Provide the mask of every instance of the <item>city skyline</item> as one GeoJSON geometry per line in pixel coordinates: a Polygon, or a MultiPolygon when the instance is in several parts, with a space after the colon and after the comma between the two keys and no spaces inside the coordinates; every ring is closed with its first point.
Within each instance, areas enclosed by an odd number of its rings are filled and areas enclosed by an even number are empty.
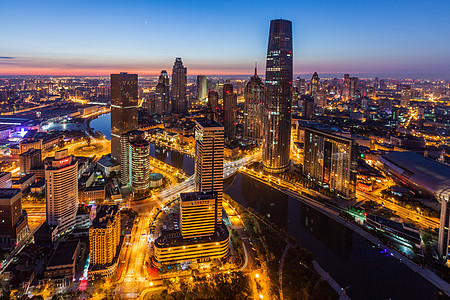
{"type": "Polygon", "coordinates": [[[434,6],[416,1],[389,3],[389,10],[385,9],[389,2],[379,2],[377,6],[356,2],[340,3],[324,2],[320,4],[292,2],[269,9],[267,2],[229,3],[229,7],[236,6],[234,22],[215,13],[220,8],[218,4],[212,4],[201,1],[193,7],[183,3],[146,3],[142,1],[134,1],[125,5],[100,1],[85,7],[80,4],[58,3],[58,11],[50,0],[46,5],[35,3],[3,3],[6,12],[20,10],[21,14],[8,14],[0,23],[5,28],[0,49],[0,75],[105,75],[124,71],[146,75],[158,75],[162,69],[170,69],[174,57],[182,57],[191,74],[218,75],[238,75],[251,74],[254,61],[263,62],[265,40],[268,30],[266,19],[282,18],[292,20],[295,53],[294,74],[308,74],[316,71],[320,74],[339,73],[385,75],[389,77],[434,78],[449,78],[450,61],[446,50],[450,45],[439,28],[448,28],[449,22],[445,16],[450,4],[437,1],[434,6]],[[225,25],[231,37],[227,39],[220,38],[225,25]],[[38,33],[51,29],[49,38],[44,38],[38,33]],[[165,26],[169,14],[174,16],[171,20],[172,26],[165,26]],[[420,21],[410,16],[420,10],[420,21]],[[75,14],[82,6],[83,14],[75,14]],[[251,8],[253,13],[249,16],[246,11],[251,8]],[[122,20],[119,22],[110,22],[113,18],[122,20]]]}

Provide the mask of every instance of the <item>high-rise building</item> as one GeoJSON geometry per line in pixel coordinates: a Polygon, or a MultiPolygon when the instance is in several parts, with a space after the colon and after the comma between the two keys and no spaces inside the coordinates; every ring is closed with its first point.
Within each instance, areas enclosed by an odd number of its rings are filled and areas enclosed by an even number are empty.
{"type": "Polygon", "coordinates": [[[171,106],[170,95],[170,79],[166,71],[167,70],[162,70],[158,80],[158,84],[156,85],[155,92],[154,102],[155,106],[155,113],[160,116],[170,115],[171,106]]]}
{"type": "Polygon", "coordinates": [[[212,236],[216,230],[217,208],[217,192],[202,192],[180,193],[180,215],[181,233],[184,238],[192,238],[197,237],[212,236]]]}
{"type": "Polygon", "coordinates": [[[314,99],[312,96],[308,95],[304,95],[301,97],[302,105],[302,117],[305,119],[313,119],[314,111],[314,99]]]}
{"type": "Polygon", "coordinates": [[[315,105],[319,107],[323,107],[327,106],[327,93],[323,90],[319,90],[314,93],[314,101],[315,105]]]}
{"type": "Polygon", "coordinates": [[[350,97],[351,99],[355,99],[357,98],[358,84],[358,78],[356,77],[350,77],[350,97]]]}
{"type": "Polygon", "coordinates": [[[314,96],[320,89],[320,79],[317,73],[318,72],[315,72],[312,77],[311,82],[311,94],[314,96]]]}
{"type": "Polygon", "coordinates": [[[134,141],[139,141],[145,139],[145,132],[138,130],[133,130],[128,132],[121,135],[121,159],[120,163],[121,177],[121,182],[122,186],[132,186],[132,173],[131,154],[130,143],[134,141]]]}
{"type": "Polygon", "coordinates": [[[343,84],[342,89],[342,98],[344,101],[348,101],[350,98],[350,78],[349,74],[344,74],[343,84]]]}
{"type": "Polygon", "coordinates": [[[244,95],[245,99],[244,114],[244,138],[251,142],[258,143],[262,141],[262,128],[263,112],[264,90],[264,85],[261,79],[257,74],[257,69],[255,66],[255,74],[251,77],[249,81],[245,87],[244,95]]]}
{"type": "Polygon", "coordinates": [[[0,188],[0,219],[3,222],[0,222],[0,246],[6,248],[13,247],[22,241],[27,235],[29,233],[27,216],[26,211],[22,210],[22,194],[20,189],[0,188]]]}
{"type": "Polygon", "coordinates": [[[219,107],[219,101],[218,103],[219,97],[217,91],[209,90],[208,97],[208,102],[211,107],[212,112],[213,114],[213,118],[210,120],[218,121],[219,107]]]}
{"type": "Polygon", "coordinates": [[[41,149],[36,149],[32,148],[21,154],[19,155],[20,165],[20,173],[23,174],[27,174],[31,172],[29,171],[33,168],[41,167],[43,164],[42,158],[41,149]]]}
{"type": "Polygon", "coordinates": [[[207,83],[207,76],[205,75],[198,75],[197,78],[197,100],[200,102],[205,103],[208,94],[207,83]]]}
{"type": "Polygon", "coordinates": [[[122,133],[137,129],[138,125],[138,114],[137,110],[138,104],[138,74],[119,73],[121,74],[111,74],[111,155],[114,160],[119,161],[120,159],[121,149],[120,140],[122,133]]]}
{"type": "Polygon", "coordinates": [[[262,161],[264,169],[267,171],[276,173],[285,171],[289,168],[290,160],[291,117],[293,66],[292,39],[292,25],[291,21],[279,19],[277,20],[271,20],[267,54],[265,84],[265,93],[263,129],[263,140],[262,161]]]}
{"type": "Polygon", "coordinates": [[[306,128],[304,135],[304,154],[303,171],[306,176],[319,182],[324,185],[327,185],[330,189],[335,190],[346,198],[351,199],[355,197],[356,189],[357,159],[357,152],[355,140],[349,138],[338,136],[334,134],[308,128],[306,128]]]}
{"type": "Polygon", "coordinates": [[[223,113],[224,119],[223,123],[225,132],[225,136],[230,140],[234,140],[236,135],[237,115],[237,95],[233,91],[233,86],[230,82],[223,85],[223,113]]]}
{"type": "Polygon", "coordinates": [[[179,114],[187,113],[187,96],[186,92],[187,78],[187,68],[183,66],[182,58],[176,58],[173,66],[172,73],[172,112],[179,114]]]}
{"type": "Polygon", "coordinates": [[[401,92],[401,101],[400,103],[401,107],[408,108],[410,104],[410,102],[413,97],[414,90],[411,89],[411,85],[404,85],[401,92]]]}
{"type": "Polygon", "coordinates": [[[131,156],[131,180],[133,192],[143,192],[149,189],[150,176],[150,167],[149,163],[150,155],[150,145],[146,140],[136,141],[130,142],[131,156]]]}
{"type": "Polygon", "coordinates": [[[105,205],[101,206],[98,206],[96,210],[96,216],[89,230],[90,263],[95,266],[104,266],[112,263],[117,252],[120,239],[121,221],[121,214],[117,205],[105,205]]]}
{"type": "Polygon", "coordinates": [[[303,79],[299,77],[297,77],[296,82],[296,86],[298,90],[299,95],[301,96],[306,94],[306,83],[305,79],[303,79]]]}
{"type": "Polygon", "coordinates": [[[0,188],[9,189],[7,188],[12,188],[12,174],[9,172],[0,172],[0,188]]]}
{"type": "Polygon", "coordinates": [[[53,226],[58,226],[57,230],[58,234],[61,234],[68,230],[72,230],[75,225],[76,215],[78,207],[78,163],[73,155],[71,156],[68,155],[68,150],[62,150],[55,153],[54,159],[45,168],[46,198],[46,212],[48,225],[53,226]]]}
{"type": "Polygon", "coordinates": [[[224,141],[224,127],[215,121],[206,120],[202,121],[196,121],[195,132],[195,191],[212,191],[217,192],[217,222],[222,223],[222,204],[223,182],[223,163],[224,141]]]}

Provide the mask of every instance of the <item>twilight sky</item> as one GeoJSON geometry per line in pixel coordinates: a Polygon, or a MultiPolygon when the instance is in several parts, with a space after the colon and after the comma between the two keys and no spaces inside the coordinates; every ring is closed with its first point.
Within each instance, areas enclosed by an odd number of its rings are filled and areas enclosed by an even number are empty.
{"type": "Polygon", "coordinates": [[[295,74],[300,74],[317,72],[321,74],[327,73],[378,74],[395,77],[401,76],[450,79],[450,0],[364,0],[338,1],[334,0],[308,1],[301,0],[291,1],[272,0],[246,1],[175,1],[155,0],[103,1],[44,1],[0,0],[0,75],[29,74],[74,75],[105,75],[121,71],[136,72],[141,75],[158,74],[161,69],[171,69],[175,57],[181,57],[188,68],[188,74],[251,74],[255,59],[260,64],[259,74],[263,74],[270,19],[283,18],[293,20],[295,74]]]}

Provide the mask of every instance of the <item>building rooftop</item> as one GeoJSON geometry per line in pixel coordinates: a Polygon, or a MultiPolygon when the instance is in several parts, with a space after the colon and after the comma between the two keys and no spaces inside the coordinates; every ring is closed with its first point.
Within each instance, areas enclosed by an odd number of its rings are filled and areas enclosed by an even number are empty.
{"type": "Polygon", "coordinates": [[[116,164],[113,162],[110,154],[109,154],[101,157],[99,161],[97,163],[105,167],[114,167],[116,164]]]}
{"type": "Polygon", "coordinates": [[[20,189],[10,188],[0,188],[0,199],[8,199],[12,198],[16,195],[22,191],[20,189]]]}
{"type": "Polygon", "coordinates": [[[96,216],[94,220],[93,221],[92,227],[97,229],[98,228],[106,228],[108,224],[108,221],[113,222],[119,210],[119,207],[116,205],[101,205],[103,206],[98,206],[96,210],[96,216]]]}
{"type": "Polygon", "coordinates": [[[23,176],[18,178],[14,177],[12,181],[13,185],[20,184],[22,184],[31,179],[35,177],[35,175],[33,174],[27,174],[23,176]]]}
{"type": "Polygon", "coordinates": [[[407,184],[416,189],[423,190],[434,196],[439,200],[446,199],[448,202],[450,194],[450,167],[436,161],[413,152],[390,152],[379,157],[379,161],[388,167],[390,172],[399,177],[407,184]]]}
{"type": "Polygon", "coordinates": [[[210,192],[212,191],[205,192],[207,191],[203,191],[201,192],[197,192],[181,193],[180,196],[181,201],[187,201],[204,200],[215,199],[213,198],[217,197],[217,192],[210,192]]]}
{"type": "Polygon", "coordinates": [[[159,180],[163,178],[163,175],[159,173],[152,173],[149,175],[149,179],[152,181],[156,181],[159,180]]]}
{"type": "Polygon", "coordinates": [[[71,240],[67,241],[61,241],[58,245],[55,251],[50,259],[48,264],[47,267],[53,267],[70,265],[74,263],[76,258],[74,256],[79,245],[79,240],[71,240]]]}
{"type": "Polygon", "coordinates": [[[218,127],[222,127],[223,129],[223,125],[215,121],[211,120],[210,120],[204,119],[206,120],[196,120],[196,124],[197,123],[202,127],[209,127],[213,128],[218,127]]]}

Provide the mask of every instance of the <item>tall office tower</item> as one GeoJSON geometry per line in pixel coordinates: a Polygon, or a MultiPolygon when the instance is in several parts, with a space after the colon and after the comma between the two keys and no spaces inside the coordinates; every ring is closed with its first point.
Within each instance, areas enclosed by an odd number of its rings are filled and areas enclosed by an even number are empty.
{"type": "Polygon", "coordinates": [[[240,80],[236,82],[237,88],[236,92],[239,96],[243,94],[245,83],[244,81],[240,80]]]}
{"type": "Polygon", "coordinates": [[[42,158],[41,149],[36,149],[32,148],[27,151],[19,155],[20,165],[20,173],[23,174],[28,174],[32,168],[41,167],[43,164],[42,158]]]}
{"type": "Polygon", "coordinates": [[[155,89],[155,96],[154,100],[155,106],[155,113],[160,116],[170,115],[171,106],[170,99],[170,79],[166,71],[167,70],[162,70],[158,80],[158,83],[155,89]]]}
{"type": "Polygon", "coordinates": [[[216,227],[217,213],[217,192],[202,192],[180,193],[180,215],[181,233],[184,238],[188,238],[210,236],[214,234],[216,227]]]}
{"type": "Polygon", "coordinates": [[[187,99],[186,95],[187,75],[187,68],[183,66],[182,58],[176,58],[173,66],[172,73],[172,112],[179,114],[187,113],[187,99]]]}
{"type": "Polygon", "coordinates": [[[210,103],[212,111],[214,115],[212,116],[214,117],[213,119],[214,121],[218,121],[219,105],[219,101],[218,103],[219,97],[217,91],[209,90],[208,97],[208,103],[210,103]]]}
{"type": "Polygon", "coordinates": [[[314,99],[312,96],[308,95],[305,95],[301,97],[302,101],[302,118],[307,119],[313,119],[314,111],[314,99]]]}
{"type": "Polygon", "coordinates": [[[12,174],[9,172],[0,172],[0,188],[12,188],[12,174]]]}
{"type": "Polygon", "coordinates": [[[132,180],[131,173],[132,175],[131,169],[132,171],[131,164],[131,154],[130,143],[134,141],[139,141],[145,139],[145,132],[138,130],[132,130],[121,135],[121,159],[120,163],[121,177],[121,182],[122,186],[131,186],[132,183],[131,178],[132,180]]]}
{"type": "Polygon", "coordinates": [[[121,214],[118,205],[103,205],[96,208],[96,216],[89,230],[90,263],[95,266],[111,264],[116,254],[120,239],[121,223],[121,214]]]}
{"type": "Polygon", "coordinates": [[[342,98],[344,101],[348,101],[350,98],[350,78],[349,74],[344,74],[343,84],[342,91],[342,98]]]}
{"type": "Polygon", "coordinates": [[[298,90],[299,95],[302,96],[306,94],[306,83],[305,79],[298,77],[297,76],[296,82],[296,86],[298,90]]]}
{"type": "Polygon", "coordinates": [[[351,139],[322,131],[306,128],[304,136],[304,154],[303,171],[306,176],[315,180],[323,184],[327,184],[332,189],[349,199],[355,198],[356,188],[357,160],[357,150],[355,141],[351,139]]]}
{"type": "Polygon", "coordinates": [[[262,154],[263,166],[266,171],[277,173],[282,172],[288,169],[290,162],[289,158],[290,150],[291,126],[291,112],[292,90],[293,68],[292,37],[292,25],[291,21],[279,19],[271,21],[268,45],[266,66],[265,87],[264,117],[263,124],[263,147],[262,154]]]}
{"type": "Polygon", "coordinates": [[[121,134],[133,130],[137,129],[138,125],[138,75],[136,74],[121,73],[119,74],[111,74],[111,155],[114,160],[118,161],[120,160],[121,148],[120,142],[121,134]]]}
{"type": "Polygon", "coordinates": [[[351,99],[356,99],[357,97],[358,77],[350,77],[350,86],[349,95],[351,99]]]}
{"type": "Polygon", "coordinates": [[[206,101],[207,96],[208,92],[207,85],[207,76],[205,75],[198,75],[197,78],[197,100],[202,103],[205,103],[206,101]]]}
{"type": "Polygon", "coordinates": [[[223,122],[225,131],[225,135],[229,140],[234,140],[236,135],[237,115],[237,95],[233,91],[233,86],[230,82],[223,85],[223,106],[224,122],[223,122]]]}
{"type": "Polygon", "coordinates": [[[380,100],[380,104],[379,106],[380,110],[385,111],[387,113],[391,114],[392,112],[392,101],[388,98],[387,97],[385,98],[380,100]]]}
{"type": "Polygon", "coordinates": [[[196,121],[195,132],[195,191],[212,191],[217,192],[217,222],[222,223],[222,204],[223,182],[223,163],[224,141],[224,126],[214,121],[207,120],[203,121],[196,121]]]}
{"type": "Polygon", "coordinates": [[[410,104],[410,101],[413,97],[413,90],[411,90],[411,85],[404,85],[401,92],[401,102],[400,100],[401,107],[407,108],[410,104]]]}
{"type": "Polygon", "coordinates": [[[143,192],[149,189],[150,176],[150,167],[149,163],[150,155],[150,144],[144,140],[134,141],[130,143],[131,155],[131,180],[133,192],[143,192]]]}
{"type": "Polygon", "coordinates": [[[13,247],[22,241],[26,237],[29,232],[27,214],[25,210],[22,210],[22,194],[20,189],[0,188],[0,218],[3,222],[0,222],[0,244],[2,248],[6,248],[13,247]]]}
{"type": "Polygon", "coordinates": [[[244,114],[244,137],[245,139],[254,143],[261,142],[262,138],[263,103],[264,99],[264,85],[261,79],[257,74],[257,69],[255,66],[255,74],[251,77],[249,81],[245,87],[244,95],[245,99],[244,114]]]}
{"type": "Polygon", "coordinates": [[[318,72],[315,72],[312,77],[311,82],[311,94],[314,96],[320,89],[320,79],[317,73],[318,72]]]}
{"type": "Polygon", "coordinates": [[[45,167],[46,203],[47,224],[53,226],[53,225],[58,226],[57,232],[60,234],[72,229],[75,225],[75,220],[78,207],[78,163],[73,155],[71,156],[68,155],[68,150],[62,150],[55,153],[54,159],[45,167]]]}

